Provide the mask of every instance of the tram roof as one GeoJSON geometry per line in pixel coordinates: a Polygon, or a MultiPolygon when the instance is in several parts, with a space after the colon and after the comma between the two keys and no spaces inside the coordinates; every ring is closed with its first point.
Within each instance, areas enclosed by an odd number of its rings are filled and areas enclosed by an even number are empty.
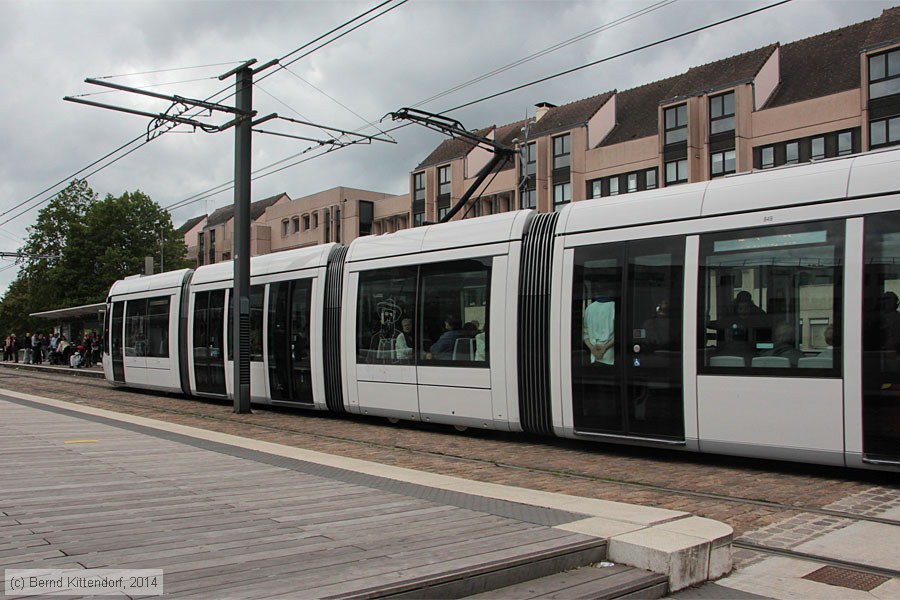
{"type": "Polygon", "coordinates": [[[116,296],[144,292],[152,290],[160,290],[180,287],[186,274],[191,269],[182,269],[151,275],[135,275],[115,282],[112,286],[109,293],[110,296],[116,296]]]}
{"type": "Polygon", "coordinates": [[[900,150],[894,149],[736,175],[708,181],[574,203],[565,208],[558,233],[569,234],[720,215],[839,200],[860,196],[898,191],[898,179],[895,174],[900,171],[900,150]]]}
{"type": "MultiPolygon", "coordinates": [[[[289,272],[326,266],[328,257],[335,244],[330,243],[290,250],[281,251],[251,258],[250,265],[251,277],[263,276],[273,273],[289,272]]],[[[197,269],[192,280],[192,285],[233,280],[233,261],[225,261],[218,263],[204,266],[197,269]]]]}
{"type": "Polygon", "coordinates": [[[379,236],[367,236],[358,238],[351,243],[347,258],[350,262],[425,252],[445,250],[505,242],[521,238],[529,216],[535,212],[529,209],[487,216],[413,228],[379,236]]]}

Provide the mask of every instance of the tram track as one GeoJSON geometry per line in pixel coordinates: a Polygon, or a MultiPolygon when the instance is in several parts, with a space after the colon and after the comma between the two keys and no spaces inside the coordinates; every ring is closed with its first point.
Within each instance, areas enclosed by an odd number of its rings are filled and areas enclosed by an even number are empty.
{"type": "MultiPolygon", "coordinates": [[[[484,459],[446,451],[428,450],[400,443],[385,443],[370,439],[362,440],[347,436],[337,435],[263,423],[247,423],[239,417],[221,416],[195,409],[202,406],[222,406],[216,401],[179,399],[172,396],[139,390],[120,390],[133,398],[103,398],[98,402],[132,410],[151,410],[186,418],[197,418],[222,424],[244,423],[248,426],[274,433],[305,436],[325,441],[351,444],[381,450],[406,452],[443,459],[549,476],[625,487],[633,489],[725,503],[758,507],[788,515],[806,513],[842,519],[853,522],[867,522],[900,527],[900,519],[889,518],[804,504],[800,505],[777,501],[628,480],[616,477],[604,477],[573,470],[544,468],[512,462],[484,459]],[[178,409],[156,403],[150,405],[142,401],[147,398],[173,399],[185,402],[185,407],[178,409]]],[[[0,372],[0,381],[25,377],[31,380],[60,383],[61,375],[29,372],[10,374],[0,372]]],[[[737,537],[735,546],[763,552],[784,553],[785,549],[766,547],[737,537]]],[[[81,378],[77,381],[80,388],[88,387],[99,390],[111,390],[105,380],[81,378]]],[[[91,403],[97,400],[89,394],[62,394],[61,400],[79,403],[91,403]]],[[[539,442],[548,446],[568,446],[571,442],[548,439],[539,442]]],[[[355,423],[388,427],[379,423],[356,420],[355,423]]],[[[898,577],[899,573],[890,576],[898,577]]]]}

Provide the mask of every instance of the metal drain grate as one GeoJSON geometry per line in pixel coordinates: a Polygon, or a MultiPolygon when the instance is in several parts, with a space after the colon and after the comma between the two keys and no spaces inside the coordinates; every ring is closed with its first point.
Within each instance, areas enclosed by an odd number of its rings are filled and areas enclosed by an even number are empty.
{"type": "Polygon", "coordinates": [[[832,566],[826,566],[804,576],[803,579],[840,587],[868,592],[882,584],[890,580],[888,577],[832,566]]]}

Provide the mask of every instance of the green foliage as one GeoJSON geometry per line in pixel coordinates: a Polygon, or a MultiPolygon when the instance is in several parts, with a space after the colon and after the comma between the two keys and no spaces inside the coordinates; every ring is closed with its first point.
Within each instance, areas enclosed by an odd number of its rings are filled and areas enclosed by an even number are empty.
{"type": "Polygon", "coordinates": [[[0,330],[20,331],[36,328],[47,328],[47,324],[28,317],[29,313],[94,303],[104,301],[113,282],[126,276],[143,272],[145,256],[153,256],[159,269],[161,233],[163,241],[165,271],[189,267],[183,240],[174,230],[170,215],[140,191],[126,192],[117,197],[110,195],[100,201],[85,180],[75,180],[41,211],[21,251],[30,257],[0,302],[0,330]]]}

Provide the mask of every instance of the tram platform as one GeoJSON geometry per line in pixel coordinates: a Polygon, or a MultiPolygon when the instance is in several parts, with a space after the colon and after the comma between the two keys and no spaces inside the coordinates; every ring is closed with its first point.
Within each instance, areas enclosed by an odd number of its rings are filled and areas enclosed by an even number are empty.
{"type": "Polygon", "coordinates": [[[76,376],[80,376],[96,378],[103,378],[104,374],[102,366],[98,364],[90,367],[78,367],[74,368],[67,365],[56,365],[45,362],[38,364],[25,363],[24,361],[17,362],[9,361],[0,362],[0,368],[14,369],[18,368],[36,371],[61,372],[69,373],[76,376]]]}
{"type": "Polygon", "coordinates": [[[180,597],[462,597],[491,592],[494,597],[520,596],[523,585],[532,589],[530,596],[654,597],[717,577],[731,569],[731,527],[682,512],[489,484],[321,453],[8,391],[0,392],[0,529],[0,564],[3,568],[128,569],[163,569],[165,594],[180,597]]]}

